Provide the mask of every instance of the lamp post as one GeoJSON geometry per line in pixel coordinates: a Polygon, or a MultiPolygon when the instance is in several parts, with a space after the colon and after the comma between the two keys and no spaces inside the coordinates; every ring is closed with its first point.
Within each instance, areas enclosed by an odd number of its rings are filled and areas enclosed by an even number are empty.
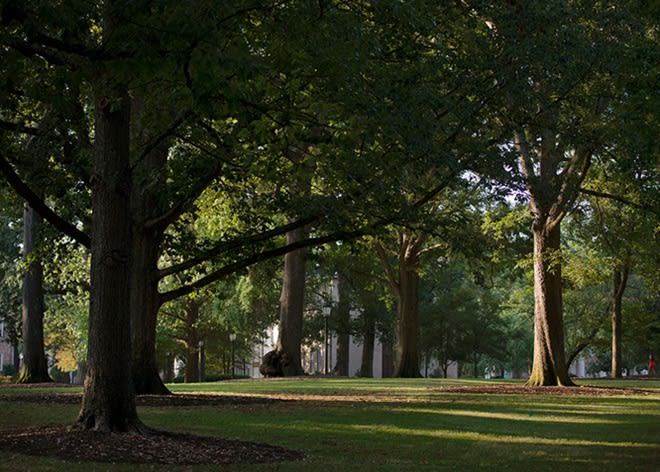
{"type": "Polygon", "coordinates": [[[236,334],[232,332],[229,336],[229,338],[231,342],[231,377],[234,378],[235,374],[235,346],[236,334]]]}
{"type": "Polygon", "coordinates": [[[328,351],[329,353],[328,344],[328,319],[331,313],[331,305],[325,305],[322,310],[324,319],[324,360],[325,364],[324,369],[324,375],[328,375],[329,366],[328,351]]]}
{"type": "Polygon", "coordinates": [[[199,348],[198,354],[199,356],[199,382],[204,382],[205,380],[205,364],[204,345],[204,341],[200,340],[198,344],[199,348]]]}

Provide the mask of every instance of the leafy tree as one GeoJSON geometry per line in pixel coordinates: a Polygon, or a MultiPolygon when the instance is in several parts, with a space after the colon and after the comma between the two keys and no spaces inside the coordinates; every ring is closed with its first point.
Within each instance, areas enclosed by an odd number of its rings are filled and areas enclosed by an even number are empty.
{"type": "Polygon", "coordinates": [[[483,19],[492,49],[493,64],[497,81],[506,85],[490,117],[512,133],[513,142],[501,144],[510,149],[518,160],[520,183],[527,193],[533,218],[532,229],[534,235],[535,345],[533,370],[529,381],[531,385],[572,385],[565,362],[561,279],[560,226],[565,215],[571,211],[594,158],[605,150],[611,126],[616,122],[618,103],[625,100],[625,86],[633,70],[644,71],[645,63],[623,64],[620,59],[635,53],[629,39],[631,35],[644,35],[643,29],[637,29],[633,8],[628,4],[615,10],[570,2],[512,2],[492,8],[483,2],[472,2],[471,6],[483,19]]]}

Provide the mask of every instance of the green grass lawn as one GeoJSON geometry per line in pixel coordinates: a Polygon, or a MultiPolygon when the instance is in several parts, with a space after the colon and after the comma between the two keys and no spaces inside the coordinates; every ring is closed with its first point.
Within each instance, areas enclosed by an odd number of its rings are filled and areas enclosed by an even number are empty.
{"type": "MultiPolygon", "coordinates": [[[[155,428],[269,443],[303,451],[307,458],[303,461],[264,465],[174,467],[69,463],[59,460],[3,452],[0,470],[15,471],[156,471],[390,471],[495,470],[518,471],[660,471],[660,381],[596,381],[597,386],[622,386],[653,389],[653,395],[615,396],[567,396],[500,394],[472,394],[436,391],[436,387],[484,382],[460,380],[418,379],[389,379],[385,380],[310,378],[309,379],[236,381],[200,384],[178,384],[169,386],[177,393],[204,393],[242,395],[295,395],[295,401],[240,405],[181,407],[141,407],[138,412],[145,423],[155,428]]],[[[1,400],[3,395],[40,393],[44,391],[12,388],[0,390],[0,442],[3,430],[29,426],[73,422],[78,409],[77,405],[45,404],[1,400]]]]}

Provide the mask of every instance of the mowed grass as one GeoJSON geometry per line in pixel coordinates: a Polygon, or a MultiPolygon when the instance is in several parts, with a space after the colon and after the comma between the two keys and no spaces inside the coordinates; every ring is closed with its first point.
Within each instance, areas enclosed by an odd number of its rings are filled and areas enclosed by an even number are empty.
{"type": "MultiPolygon", "coordinates": [[[[234,381],[199,384],[179,384],[170,386],[177,394],[196,393],[274,397],[290,400],[255,404],[234,404],[218,406],[140,407],[139,414],[146,424],[161,429],[268,443],[304,451],[306,460],[263,465],[212,466],[180,466],[76,463],[4,452],[0,461],[0,470],[15,471],[230,471],[469,471],[473,470],[532,471],[660,471],[660,381],[596,381],[593,385],[644,388],[654,393],[628,396],[605,395],[591,396],[572,396],[465,393],[438,391],[441,386],[480,384],[484,381],[424,379],[358,379],[306,378],[302,379],[234,381]]],[[[42,389],[0,389],[0,442],[2,430],[58,423],[73,423],[78,405],[48,404],[1,400],[4,394],[44,394],[42,389]]]]}

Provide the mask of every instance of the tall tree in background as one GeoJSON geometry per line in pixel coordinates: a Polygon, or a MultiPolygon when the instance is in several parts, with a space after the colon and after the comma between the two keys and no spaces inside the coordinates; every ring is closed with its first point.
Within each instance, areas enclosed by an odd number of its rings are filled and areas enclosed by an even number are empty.
{"type": "MultiPolygon", "coordinates": [[[[303,374],[300,351],[303,334],[303,317],[305,298],[306,248],[301,248],[287,253],[284,257],[284,271],[280,305],[279,333],[276,347],[277,357],[279,357],[279,368],[283,376],[295,376],[303,374]]],[[[304,150],[293,149],[286,153],[294,168],[292,173],[289,191],[296,199],[310,195],[313,174],[315,167],[312,156],[304,150]]],[[[293,244],[301,242],[307,238],[308,230],[304,226],[287,232],[286,239],[287,244],[293,244]]],[[[289,221],[293,224],[301,215],[289,215],[289,221]]]]}
{"type": "Polygon", "coordinates": [[[23,219],[24,229],[23,247],[25,267],[22,291],[23,296],[22,313],[23,363],[17,381],[19,383],[29,383],[48,382],[52,381],[48,371],[48,365],[44,348],[44,314],[45,310],[43,266],[40,259],[44,249],[38,244],[41,237],[41,217],[26,203],[24,209],[24,215],[23,219]]]}
{"type": "Polygon", "coordinates": [[[420,377],[419,365],[418,336],[419,325],[418,320],[419,284],[421,265],[421,257],[427,236],[423,234],[418,235],[403,231],[398,233],[396,251],[390,255],[381,242],[375,242],[375,248],[385,268],[385,272],[389,285],[395,296],[397,309],[395,337],[396,341],[394,377],[420,377]],[[391,266],[393,258],[396,262],[396,269],[391,266]]]}
{"type": "Polygon", "coordinates": [[[630,54],[625,36],[638,33],[629,21],[631,11],[614,10],[569,2],[513,2],[490,9],[480,2],[474,2],[475,8],[480,8],[492,42],[498,80],[506,84],[499,110],[492,111],[498,123],[511,130],[513,141],[511,145],[517,158],[521,181],[527,193],[533,221],[534,252],[535,334],[533,369],[529,381],[529,385],[574,385],[568,375],[564,349],[561,259],[561,222],[574,204],[596,154],[604,150],[609,127],[613,121],[616,100],[623,97],[623,87],[628,71],[621,67],[620,58],[630,54]]]}
{"type": "Polygon", "coordinates": [[[333,311],[335,316],[334,323],[337,338],[336,351],[336,361],[334,369],[336,375],[341,376],[349,376],[350,354],[351,314],[351,289],[348,277],[344,274],[340,272],[333,280],[336,290],[337,297],[336,304],[333,311]]]}
{"type": "MultiPolygon", "coordinates": [[[[602,163],[583,188],[583,192],[587,197],[585,214],[575,223],[580,225],[580,233],[584,234],[583,248],[594,248],[601,256],[602,263],[610,274],[609,309],[611,332],[611,377],[616,378],[621,377],[623,368],[624,336],[624,297],[629,281],[636,274],[642,276],[646,269],[646,261],[652,260],[658,249],[658,242],[654,236],[657,223],[657,198],[660,180],[656,170],[650,169],[642,169],[637,165],[630,166],[626,164],[629,160],[620,159],[618,163],[613,160],[602,163]]],[[[626,152],[620,149],[617,154],[626,152]]]]}

